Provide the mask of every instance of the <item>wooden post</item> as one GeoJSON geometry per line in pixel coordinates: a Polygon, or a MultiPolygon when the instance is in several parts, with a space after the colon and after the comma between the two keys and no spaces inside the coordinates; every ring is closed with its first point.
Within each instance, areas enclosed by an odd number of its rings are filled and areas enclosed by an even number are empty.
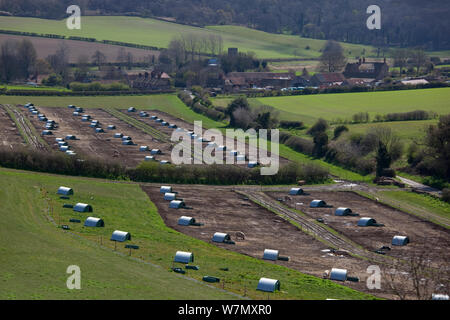
{"type": "Polygon", "coordinates": [[[117,243],[117,241],[114,241],[115,245],[114,251],[116,251],[117,243]]]}

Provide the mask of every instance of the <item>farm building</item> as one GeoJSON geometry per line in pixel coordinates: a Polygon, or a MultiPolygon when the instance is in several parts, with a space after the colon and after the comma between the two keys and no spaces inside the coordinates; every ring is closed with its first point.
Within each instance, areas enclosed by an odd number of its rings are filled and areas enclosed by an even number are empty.
{"type": "Polygon", "coordinates": [[[93,210],[92,206],[88,204],[80,203],[78,203],[74,206],[73,210],[79,212],[92,212],[93,210]]]}
{"type": "Polygon", "coordinates": [[[121,133],[115,133],[114,136],[114,138],[122,138],[123,136],[123,134],[121,133]]]}
{"type": "Polygon", "coordinates": [[[172,192],[172,187],[170,186],[161,186],[160,189],[160,193],[165,193],[172,192]]]}
{"type": "Polygon", "coordinates": [[[87,227],[104,227],[104,221],[102,219],[93,217],[88,217],[85,221],[84,226],[87,227]]]}
{"type": "Polygon", "coordinates": [[[152,149],[151,152],[152,155],[158,155],[162,153],[160,149],[152,149]]]}
{"type": "Polygon", "coordinates": [[[263,259],[266,260],[277,261],[279,256],[279,252],[278,250],[266,249],[264,250],[263,259]]]}
{"type": "Polygon", "coordinates": [[[248,167],[251,168],[257,167],[259,164],[257,161],[251,161],[248,163],[248,167]]]}
{"type": "Polygon", "coordinates": [[[175,256],[174,258],[174,262],[181,263],[189,264],[190,262],[194,262],[194,257],[193,253],[189,252],[177,251],[175,256]]]}
{"type": "Polygon", "coordinates": [[[432,300],[449,300],[449,295],[443,294],[432,294],[432,300]]]}
{"type": "Polygon", "coordinates": [[[332,268],[330,275],[330,279],[333,280],[342,281],[346,281],[347,279],[347,270],[345,269],[332,268]]]}
{"type": "Polygon", "coordinates": [[[142,152],[148,151],[149,149],[149,147],[147,146],[140,146],[139,150],[142,152]]]}
{"type": "Polygon", "coordinates": [[[185,206],[185,205],[184,201],[178,200],[172,200],[169,205],[169,208],[180,209],[180,208],[184,208],[185,206]]]}
{"type": "Polygon", "coordinates": [[[338,207],[335,211],[335,215],[338,216],[347,216],[352,213],[352,210],[348,208],[340,207],[338,207]]]}
{"type": "Polygon", "coordinates": [[[61,188],[60,186],[57,192],[57,194],[64,195],[72,195],[74,194],[73,189],[72,189],[68,187],[61,186],[61,188]]]}
{"type": "Polygon", "coordinates": [[[145,156],[145,161],[155,161],[155,158],[152,156],[145,156]]]}
{"type": "Polygon", "coordinates": [[[176,194],[174,193],[165,193],[164,196],[164,200],[169,201],[171,201],[176,200],[176,194]]]}
{"type": "Polygon", "coordinates": [[[392,245],[401,246],[407,245],[409,242],[409,238],[406,236],[394,236],[392,240],[392,245]]]}
{"type": "Polygon", "coordinates": [[[299,188],[291,188],[289,194],[290,195],[299,195],[303,194],[303,189],[299,188]]]}
{"type": "Polygon", "coordinates": [[[361,227],[374,226],[378,225],[377,224],[375,219],[367,217],[363,217],[358,221],[357,225],[361,227]]]}
{"type": "Polygon", "coordinates": [[[321,200],[313,200],[312,202],[311,200],[310,206],[311,208],[315,208],[324,207],[327,205],[325,201],[321,200]]]}
{"type": "Polygon", "coordinates": [[[224,243],[231,241],[231,238],[229,234],[224,233],[216,232],[213,236],[212,240],[213,242],[224,243]]]}
{"type": "Polygon", "coordinates": [[[194,218],[185,216],[181,216],[178,221],[178,225],[186,226],[193,225],[197,222],[196,221],[194,218]]]}
{"type": "Polygon", "coordinates": [[[261,278],[258,283],[257,288],[257,290],[266,292],[270,292],[279,291],[280,289],[280,281],[278,280],[266,278],[261,278]]]}
{"type": "Polygon", "coordinates": [[[113,241],[123,242],[129,240],[131,240],[131,236],[130,233],[122,231],[116,230],[115,230],[112,235],[110,240],[113,241]]]}

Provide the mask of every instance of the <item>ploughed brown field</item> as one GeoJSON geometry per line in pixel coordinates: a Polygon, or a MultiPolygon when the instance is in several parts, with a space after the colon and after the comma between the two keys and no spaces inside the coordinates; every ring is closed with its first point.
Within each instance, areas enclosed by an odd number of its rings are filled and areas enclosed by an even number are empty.
{"type": "Polygon", "coordinates": [[[222,248],[257,258],[262,259],[264,249],[278,249],[281,256],[290,256],[290,261],[283,261],[279,260],[273,263],[319,277],[323,276],[324,271],[333,268],[343,268],[348,270],[349,276],[359,277],[360,281],[356,283],[348,281],[342,284],[358,290],[385,297],[391,297],[385,290],[375,292],[367,289],[365,281],[369,274],[365,271],[371,263],[344,253],[336,254],[321,251],[328,249],[327,245],[314,238],[272,212],[246,199],[241,195],[233,191],[232,187],[192,185],[172,185],[174,191],[178,192],[177,197],[184,200],[188,209],[175,209],[169,208],[169,202],[163,199],[163,194],[159,192],[159,186],[141,186],[155,204],[166,225],[180,232],[215,245],[222,248]],[[215,232],[229,233],[235,245],[212,242],[212,238],[215,232]],[[196,218],[196,222],[203,223],[203,226],[178,226],[178,219],[182,216],[188,216],[196,218]],[[242,232],[245,236],[244,241],[239,238],[242,232]]]}
{"type": "Polygon", "coordinates": [[[120,49],[123,48],[127,53],[130,52],[132,54],[135,61],[141,61],[151,55],[155,56],[155,60],[159,55],[159,51],[149,50],[99,43],[73,40],[59,39],[53,39],[47,38],[0,34],[0,45],[9,40],[21,41],[24,39],[30,40],[33,44],[36,50],[39,59],[44,59],[48,56],[55,53],[63,42],[68,48],[69,63],[77,63],[80,56],[87,56],[90,61],[92,57],[97,50],[101,51],[106,57],[106,61],[111,62],[118,62],[118,54],[120,49]]]}
{"type": "Polygon", "coordinates": [[[368,199],[353,192],[343,191],[311,191],[301,195],[292,196],[282,192],[267,192],[274,200],[283,199],[284,204],[297,209],[314,219],[320,218],[324,219],[324,223],[358,244],[371,251],[379,249],[383,246],[388,246],[392,249],[385,254],[395,257],[407,259],[409,257],[419,254],[425,250],[430,253],[436,266],[448,264],[449,258],[447,251],[450,245],[450,231],[443,227],[375,201],[368,199]],[[383,224],[383,227],[358,227],[357,223],[361,217],[369,217],[375,219],[377,223],[383,224]],[[408,236],[411,241],[407,246],[392,246],[391,242],[394,235],[408,236]],[[361,216],[335,216],[334,211],[339,207],[347,207],[361,216]],[[315,199],[324,200],[332,208],[309,208],[310,202],[315,199]]]}
{"type": "MultiPolygon", "coordinates": [[[[139,151],[139,146],[147,146],[151,149],[160,149],[163,154],[154,156],[156,160],[170,160],[171,154],[171,145],[160,141],[148,134],[111,115],[102,109],[87,109],[83,115],[89,114],[92,120],[98,120],[105,132],[103,133],[96,133],[94,128],[90,127],[91,121],[81,122],[81,116],[72,116],[74,109],[67,108],[43,107],[37,107],[38,111],[46,116],[50,120],[57,121],[58,127],[53,133],[53,135],[43,137],[54,150],[60,149],[54,139],[58,137],[64,138],[68,135],[75,135],[78,140],[69,140],[67,141],[72,150],[78,154],[83,155],[96,156],[106,160],[113,160],[118,161],[128,167],[134,167],[144,160],[145,156],[151,156],[150,151],[143,152],[139,151]],[[114,138],[114,133],[121,133],[126,136],[130,136],[135,145],[122,145],[122,139],[118,138],[114,138]],[[106,129],[108,125],[115,125],[116,129],[110,130],[106,129]]],[[[45,122],[40,121],[37,117],[25,110],[24,112],[29,118],[40,134],[44,130],[45,122]]]]}

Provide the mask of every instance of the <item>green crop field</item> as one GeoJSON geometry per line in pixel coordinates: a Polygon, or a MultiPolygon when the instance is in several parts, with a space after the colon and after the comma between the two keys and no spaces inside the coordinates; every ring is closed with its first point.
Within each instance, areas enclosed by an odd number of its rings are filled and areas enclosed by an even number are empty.
{"type": "MultiPolygon", "coordinates": [[[[350,120],[353,114],[360,112],[368,112],[372,119],[377,114],[383,115],[388,113],[405,112],[419,110],[433,111],[439,114],[446,114],[450,113],[450,88],[437,88],[435,89],[429,89],[356,93],[330,94],[278,97],[258,98],[254,99],[256,104],[263,104],[272,106],[280,111],[280,118],[288,120],[300,120],[307,124],[311,124],[319,118],[323,118],[330,121],[337,119],[350,120]]],[[[223,99],[216,99],[215,102],[223,99]]],[[[225,104],[226,100],[220,103],[225,104]]]]}
{"type": "Polygon", "coordinates": [[[246,292],[249,298],[265,299],[267,295],[255,290],[259,278],[263,276],[279,279],[283,290],[272,295],[272,299],[369,299],[373,297],[326,280],[317,278],[267,262],[225,250],[177,232],[165,226],[154,205],[137,184],[110,182],[102,180],[31,173],[0,169],[0,203],[0,216],[2,220],[0,227],[0,299],[230,299],[238,297],[221,290],[220,284],[207,286],[199,280],[204,275],[214,275],[226,281],[225,290],[239,294],[246,292]],[[200,270],[188,272],[187,277],[181,277],[170,271],[174,254],[179,250],[193,252],[200,270]],[[131,232],[132,238],[131,243],[141,246],[129,257],[123,243],[118,243],[116,253],[113,244],[108,238],[115,229],[131,232]],[[81,269],[81,290],[67,290],[66,285],[68,265],[78,265],[81,269]],[[69,222],[70,217],[83,220],[88,216],[98,216],[105,220],[105,228],[86,228],[79,224],[69,222]],[[87,202],[93,206],[94,213],[76,213],[70,209],[63,209],[63,203],[87,202]],[[55,193],[60,185],[72,187],[75,193],[70,200],[61,200],[55,193]],[[65,231],[57,227],[53,222],[70,225],[71,231],[65,231]],[[220,268],[230,268],[221,272],[220,268]]]}
{"type": "MultiPolygon", "coordinates": [[[[33,18],[11,17],[0,16],[0,29],[27,32],[33,32],[41,34],[55,34],[68,36],[91,37],[100,40],[112,40],[159,47],[163,48],[167,47],[171,39],[182,34],[195,34],[202,35],[217,34],[223,37],[225,49],[229,47],[238,47],[241,52],[252,51],[260,58],[317,58],[320,54],[319,50],[323,47],[325,41],[298,37],[299,36],[272,34],[243,27],[235,26],[212,26],[204,28],[194,27],[177,24],[153,19],[117,16],[113,17],[95,16],[82,17],[82,30],[71,30],[67,29],[65,20],[49,20],[33,18]]],[[[367,56],[372,53],[372,48],[368,46],[349,44],[343,44],[347,54],[352,57],[361,55],[364,48],[367,56]]]]}

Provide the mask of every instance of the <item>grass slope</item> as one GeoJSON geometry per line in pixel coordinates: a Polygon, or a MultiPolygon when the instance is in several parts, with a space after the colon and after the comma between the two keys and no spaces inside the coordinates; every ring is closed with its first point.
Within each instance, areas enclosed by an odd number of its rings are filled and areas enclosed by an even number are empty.
{"type": "MultiPolygon", "coordinates": [[[[44,19],[1,16],[0,21],[0,29],[7,30],[34,32],[42,34],[56,34],[68,36],[93,37],[99,40],[112,40],[154,46],[163,48],[167,47],[171,39],[182,34],[196,34],[201,35],[218,34],[223,37],[225,49],[229,47],[238,47],[240,51],[254,51],[259,58],[317,58],[320,54],[319,50],[324,46],[325,40],[308,39],[296,36],[272,34],[243,27],[235,26],[213,26],[205,28],[192,27],[153,19],[133,17],[116,16],[112,17],[98,16],[90,16],[82,17],[82,30],[71,30],[67,29],[65,20],[48,20],[44,19]]],[[[353,57],[361,55],[364,48],[369,55],[373,49],[369,46],[350,44],[343,44],[346,53],[353,57]]]]}
{"type": "Polygon", "coordinates": [[[214,275],[226,280],[226,289],[241,294],[246,290],[248,297],[265,300],[266,295],[255,290],[258,279],[262,276],[279,279],[282,284],[282,291],[271,296],[277,299],[369,299],[373,297],[326,280],[312,277],[293,270],[219,248],[196,239],[191,238],[166,227],[153,204],[137,184],[117,183],[98,180],[36,174],[0,169],[1,184],[0,189],[1,240],[0,251],[0,299],[64,299],[68,298],[107,299],[113,298],[164,299],[225,299],[234,297],[221,291],[178,277],[168,270],[176,250],[192,251],[196,258],[195,264],[200,266],[200,271],[190,271],[188,276],[198,280],[204,275],[214,275]],[[133,260],[126,256],[128,250],[123,248],[123,244],[118,244],[117,251],[125,255],[120,256],[110,251],[115,247],[108,239],[115,228],[132,233],[132,243],[141,246],[133,255],[161,267],[159,268],[133,260]],[[68,291],[65,286],[67,276],[64,270],[72,264],[80,265],[82,274],[82,291],[68,291]],[[79,224],[71,224],[67,221],[71,218],[85,219],[88,215],[99,216],[105,220],[105,228],[100,229],[86,228],[79,224]],[[74,213],[71,209],[62,209],[62,203],[79,202],[91,203],[95,213],[87,214],[74,213]],[[73,233],[81,236],[77,237],[58,229],[44,218],[48,204],[52,204],[53,212],[49,214],[55,220],[70,225],[73,233]],[[60,184],[74,188],[75,196],[70,200],[60,200],[54,192],[60,184]],[[99,248],[100,235],[104,248],[99,248]],[[224,267],[228,267],[229,271],[219,271],[224,267]],[[39,190],[45,190],[49,192],[43,195],[39,190]]]}

